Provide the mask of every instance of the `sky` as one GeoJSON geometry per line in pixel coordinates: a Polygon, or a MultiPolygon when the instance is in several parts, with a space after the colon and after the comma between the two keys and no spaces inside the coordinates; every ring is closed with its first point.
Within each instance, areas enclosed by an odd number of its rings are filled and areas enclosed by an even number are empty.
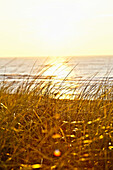
{"type": "Polygon", "coordinates": [[[76,56],[99,55],[113,55],[113,0],[0,0],[0,57],[17,56],[65,56],[76,56]]]}

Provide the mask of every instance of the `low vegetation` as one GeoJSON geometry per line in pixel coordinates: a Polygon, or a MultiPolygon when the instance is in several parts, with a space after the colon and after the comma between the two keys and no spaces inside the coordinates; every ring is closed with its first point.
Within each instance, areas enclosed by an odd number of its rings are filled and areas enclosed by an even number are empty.
{"type": "Polygon", "coordinates": [[[29,84],[26,82],[16,88],[14,93],[15,82],[11,83],[2,82],[0,89],[0,169],[7,170],[27,169],[29,170],[33,169],[56,170],[65,170],[67,169],[72,170],[91,169],[95,170],[106,169],[113,170],[113,102],[112,98],[113,92],[113,88],[111,84],[108,89],[105,82],[98,83],[90,87],[90,80],[89,84],[83,87],[78,96],[75,96],[73,100],[65,99],[60,99],[59,95],[60,87],[57,91],[57,94],[54,89],[54,84],[51,88],[51,81],[46,84],[42,82],[38,83],[33,87],[34,81],[29,84]],[[90,99],[91,93],[92,97],[90,99]]]}

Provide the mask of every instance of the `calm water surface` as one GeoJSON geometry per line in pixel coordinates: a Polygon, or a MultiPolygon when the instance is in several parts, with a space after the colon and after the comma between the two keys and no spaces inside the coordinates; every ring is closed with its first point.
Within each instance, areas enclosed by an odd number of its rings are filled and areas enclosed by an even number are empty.
{"type": "Polygon", "coordinates": [[[89,79],[92,79],[92,84],[99,81],[103,80],[107,78],[111,83],[113,80],[113,56],[95,56],[97,57],[91,56],[93,57],[42,57],[16,58],[0,58],[0,81],[17,81],[21,82],[26,80],[29,75],[29,80],[31,80],[37,76],[38,74],[38,81],[42,80],[46,81],[50,80],[50,77],[54,82],[61,83],[65,78],[65,85],[68,86],[75,87],[75,84],[78,85],[82,82],[82,85],[84,80],[85,83],[89,82],[89,79]]]}

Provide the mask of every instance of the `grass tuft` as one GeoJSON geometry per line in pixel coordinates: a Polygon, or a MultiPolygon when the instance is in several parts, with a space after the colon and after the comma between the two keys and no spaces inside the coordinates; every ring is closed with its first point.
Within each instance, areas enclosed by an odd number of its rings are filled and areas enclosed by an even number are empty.
{"type": "Polygon", "coordinates": [[[57,169],[61,170],[66,169],[74,169],[78,170],[83,169],[113,169],[113,99],[113,87],[108,80],[102,81],[91,85],[92,81],[92,77],[86,85],[83,81],[78,87],[67,87],[63,86],[64,80],[58,87],[58,84],[52,82],[51,77],[49,82],[42,82],[44,81],[37,82],[38,75],[35,79],[30,82],[25,82],[19,85],[15,82],[7,83],[9,82],[1,82],[3,83],[0,88],[0,169],[16,170],[19,169],[46,169],[50,170],[57,169]],[[65,91],[72,91],[76,92],[79,88],[79,95],[74,95],[74,100],[66,99],[60,99],[61,96],[66,95],[65,91]]]}

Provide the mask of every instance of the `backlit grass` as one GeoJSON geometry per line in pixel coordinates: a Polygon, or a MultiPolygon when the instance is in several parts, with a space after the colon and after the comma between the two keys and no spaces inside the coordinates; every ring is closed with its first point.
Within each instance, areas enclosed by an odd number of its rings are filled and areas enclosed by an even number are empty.
{"type": "Polygon", "coordinates": [[[59,95],[57,98],[57,94],[61,88],[57,90],[56,94],[54,89],[55,84],[51,86],[51,81],[45,84],[46,83],[41,82],[31,88],[34,83],[32,80],[31,84],[25,82],[21,85],[12,93],[16,84],[15,82],[11,83],[7,83],[3,82],[0,89],[0,169],[16,169],[38,169],[38,168],[46,170],[58,170],[73,169],[77,170],[86,169],[93,169],[97,170],[104,169],[113,169],[113,99],[112,101],[113,90],[113,86],[106,86],[106,83],[101,82],[90,87],[90,83],[84,87],[82,85],[80,93],[74,100],[64,99],[59,99],[59,95]]]}

